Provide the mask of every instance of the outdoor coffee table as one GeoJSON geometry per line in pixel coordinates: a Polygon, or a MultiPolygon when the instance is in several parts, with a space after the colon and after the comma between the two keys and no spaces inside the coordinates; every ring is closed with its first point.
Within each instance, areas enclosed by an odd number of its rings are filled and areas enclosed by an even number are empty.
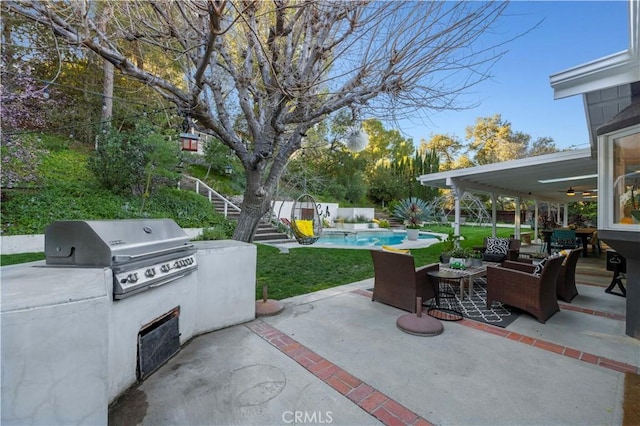
{"type": "Polygon", "coordinates": [[[463,315],[459,307],[459,303],[454,292],[451,291],[448,284],[456,280],[461,287],[465,276],[459,272],[450,270],[448,271],[439,270],[437,271],[429,271],[428,275],[432,283],[435,296],[434,300],[427,310],[428,315],[441,320],[450,321],[458,321],[463,319],[463,315]],[[441,306],[441,299],[446,299],[450,302],[447,307],[441,306]]]}
{"type": "Polygon", "coordinates": [[[464,300],[465,294],[464,296],[465,284],[466,284],[468,288],[468,294],[470,298],[473,294],[473,283],[475,279],[486,276],[487,266],[494,265],[499,265],[499,263],[489,262],[483,262],[482,266],[472,266],[467,268],[463,270],[450,268],[448,264],[440,264],[439,267],[440,271],[444,271],[455,272],[463,275],[463,279],[460,282],[460,299],[464,300]]]}

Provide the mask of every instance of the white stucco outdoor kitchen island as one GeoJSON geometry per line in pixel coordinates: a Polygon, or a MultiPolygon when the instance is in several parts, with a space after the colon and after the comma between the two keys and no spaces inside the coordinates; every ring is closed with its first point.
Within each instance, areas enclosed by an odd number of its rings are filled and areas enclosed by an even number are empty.
{"type": "Polygon", "coordinates": [[[113,300],[113,281],[111,268],[48,267],[44,261],[2,267],[1,346],[2,380],[2,424],[108,424],[108,405],[137,381],[138,336],[141,329],[161,316],[178,308],[179,339],[181,345],[198,335],[255,319],[256,246],[249,244],[226,240],[196,242],[198,269],[178,280],[120,300],[113,300]]]}

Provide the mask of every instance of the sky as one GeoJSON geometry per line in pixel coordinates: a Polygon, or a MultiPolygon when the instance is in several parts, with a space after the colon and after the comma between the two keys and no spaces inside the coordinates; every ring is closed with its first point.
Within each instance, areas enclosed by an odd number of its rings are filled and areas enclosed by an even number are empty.
{"type": "Polygon", "coordinates": [[[501,25],[493,30],[495,34],[507,37],[521,32],[542,21],[536,28],[507,45],[508,52],[491,70],[492,78],[484,81],[471,89],[472,93],[461,99],[468,105],[479,103],[477,107],[462,111],[430,112],[428,118],[400,122],[400,130],[418,146],[422,138],[428,140],[433,133],[454,135],[464,142],[466,127],[474,124],[478,117],[487,117],[500,114],[502,119],[511,123],[513,131],[519,131],[531,135],[532,141],[540,137],[551,137],[559,149],[581,149],[590,147],[582,96],[576,96],[555,100],[549,78],[553,74],[628,49],[629,43],[628,1],[609,0],[605,1],[515,1],[511,3],[502,19],[501,25]]]}

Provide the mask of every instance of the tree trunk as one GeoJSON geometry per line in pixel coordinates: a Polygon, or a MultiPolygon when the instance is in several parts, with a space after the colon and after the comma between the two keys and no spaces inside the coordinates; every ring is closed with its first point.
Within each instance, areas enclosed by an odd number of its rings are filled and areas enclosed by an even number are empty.
{"type": "MultiPolygon", "coordinates": [[[[114,65],[104,58],[103,63],[103,93],[102,100],[101,123],[101,129],[108,129],[110,126],[113,113],[113,101],[114,79],[114,65]]],[[[111,15],[111,6],[106,2],[105,9],[99,21],[100,30],[102,33],[106,33],[108,20],[111,15]]]]}
{"type": "Polygon", "coordinates": [[[244,242],[252,242],[260,221],[265,214],[270,211],[274,188],[270,185],[263,185],[261,179],[262,173],[257,170],[253,170],[247,173],[247,188],[241,208],[241,213],[232,239],[244,242]]]}
{"type": "Polygon", "coordinates": [[[102,127],[105,128],[110,127],[110,123],[113,113],[113,100],[114,78],[114,66],[108,61],[104,60],[103,63],[104,78],[103,89],[103,101],[101,117],[102,127]]]}

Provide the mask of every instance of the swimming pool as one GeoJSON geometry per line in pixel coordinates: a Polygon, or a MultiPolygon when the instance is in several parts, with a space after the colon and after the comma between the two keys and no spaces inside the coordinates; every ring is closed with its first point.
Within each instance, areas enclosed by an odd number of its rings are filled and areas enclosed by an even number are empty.
{"type": "MultiPolygon", "coordinates": [[[[394,245],[406,243],[406,231],[380,231],[374,232],[370,231],[352,232],[331,231],[331,232],[324,231],[322,235],[314,245],[364,247],[371,246],[394,245]]],[[[438,238],[434,235],[421,233],[418,240],[428,240],[438,238]]]]}

